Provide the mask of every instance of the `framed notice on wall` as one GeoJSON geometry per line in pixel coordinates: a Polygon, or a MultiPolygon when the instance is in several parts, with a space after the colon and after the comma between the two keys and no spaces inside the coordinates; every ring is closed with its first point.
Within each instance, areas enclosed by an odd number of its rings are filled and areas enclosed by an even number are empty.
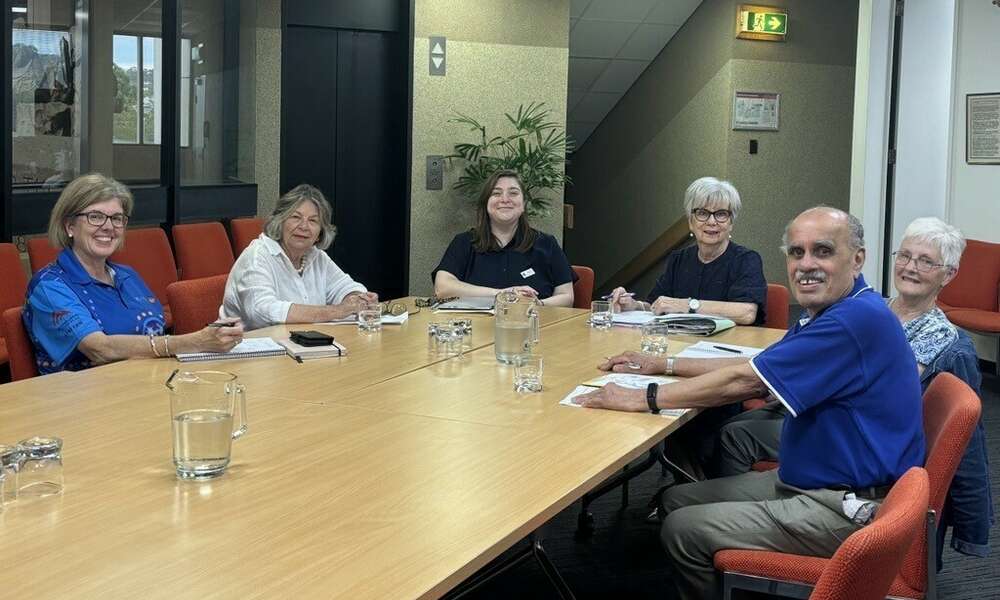
{"type": "Polygon", "coordinates": [[[780,94],[769,92],[758,92],[736,91],[734,95],[732,115],[732,130],[770,130],[777,131],[779,127],[779,106],[780,94]]]}
{"type": "Polygon", "coordinates": [[[968,164],[1000,164],[1000,93],[983,93],[979,94],[967,94],[966,160],[968,164]]]}

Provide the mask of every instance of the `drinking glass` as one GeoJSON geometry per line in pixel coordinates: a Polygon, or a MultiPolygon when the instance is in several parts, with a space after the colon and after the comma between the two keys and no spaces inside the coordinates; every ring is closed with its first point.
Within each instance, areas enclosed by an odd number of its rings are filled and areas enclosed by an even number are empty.
{"type": "Polygon", "coordinates": [[[382,329],[381,311],[377,305],[374,306],[369,306],[358,311],[358,327],[360,331],[367,332],[377,332],[382,329]]]}
{"type": "Polygon", "coordinates": [[[641,327],[641,334],[640,349],[643,353],[655,356],[665,356],[668,352],[668,325],[664,323],[649,323],[641,327]]]}
{"type": "Polygon", "coordinates": [[[63,468],[61,454],[63,440],[56,437],[35,436],[21,441],[18,445],[24,453],[24,461],[18,476],[19,496],[46,496],[61,493],[63,486],[63,468]]]}
{"type": "Polygon", "coordinates": [[[515,357],[514,384],[514,390],[518,392],[540,392],[542,388],[543,360],[540,355],[522,354],[515,357]]]}
{"type": "Polygon", "coordinates": [[[12,446],[0,444],[0,479],[4,480],[0,488],[0,497],[2,497],[2,502],[10,502],[16,500],[18,492],[18,484],[19,472],[23,465],[25,459],[24,450],[18,446],[12,446]]]}
{"type": "Polygon", "coordinates": [[[594,301],[591,305],[592,312],[590,322],[591,327],[601,330],[607,330],[611,328],[613,316],[611,302],[607,301],[594,301]]]}

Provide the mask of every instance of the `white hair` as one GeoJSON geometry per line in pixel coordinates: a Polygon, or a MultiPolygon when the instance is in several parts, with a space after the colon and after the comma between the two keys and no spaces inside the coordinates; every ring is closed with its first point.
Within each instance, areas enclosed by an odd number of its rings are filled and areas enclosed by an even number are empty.
{"type": "Polygon", "coordinates": [[[957,269],[966,245],[966,241],[960,230],[936,217],[922,217],[914,220],[906,228],[903,234],[903,240],[911,239],[936,245],[941,253],[942,262],[947,266],[957,269]]]}
{"type": "Polygon", "coordinates": [[[684,206],[685,212],[689,217],[693,210],[704,207],[713,202],[725,205],[726,209],[730,211],[734,222],[741,208],[741,199],[735,187],[728,181],[721,181],[713,177],[702,177],[691,183],[685,193],[684,206]]]}

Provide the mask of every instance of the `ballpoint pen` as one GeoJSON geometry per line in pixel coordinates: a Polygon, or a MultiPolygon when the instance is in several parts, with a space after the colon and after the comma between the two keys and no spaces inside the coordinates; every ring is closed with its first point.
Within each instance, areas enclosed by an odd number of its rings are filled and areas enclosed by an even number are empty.
{"type": "Polygon", "coordinates": [[[715,349],[739,355],[743,355],[742,351],[724,346],[714,345],[712,347],[715,349]]]}
{"type": "MultiPolygon", "coordinates": [[[[626,292],[622,294],[621,293],[620,297],[632,297],[636,294],[633,292],[626,292]]],[[[612,298],[614,294],[609,294],[602,296],[602,300],[608,300],[612,298]]]]}

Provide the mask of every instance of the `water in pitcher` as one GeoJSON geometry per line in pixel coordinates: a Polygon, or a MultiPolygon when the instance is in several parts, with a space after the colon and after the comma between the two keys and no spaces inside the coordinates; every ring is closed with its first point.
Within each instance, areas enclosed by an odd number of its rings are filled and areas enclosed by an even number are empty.
{"type": "Polygon", "coordinates": [[[192,410],[177,414],[173,419],[172,425],[174,440],[174,461],[178,475],[182,478],[207,478],[222,474],[229,463],[233,431],[233,416],[222,411],[212,410],[192,410]]]}
{"type": "Polygon", "coordinates": [[[497,322],[495,328],[495,353],[498,361],[508,364],[513,364],[516,356],[525,353],[525,343],[529,340],[531,328],[528,323],[501,323],[497,322]]]}

